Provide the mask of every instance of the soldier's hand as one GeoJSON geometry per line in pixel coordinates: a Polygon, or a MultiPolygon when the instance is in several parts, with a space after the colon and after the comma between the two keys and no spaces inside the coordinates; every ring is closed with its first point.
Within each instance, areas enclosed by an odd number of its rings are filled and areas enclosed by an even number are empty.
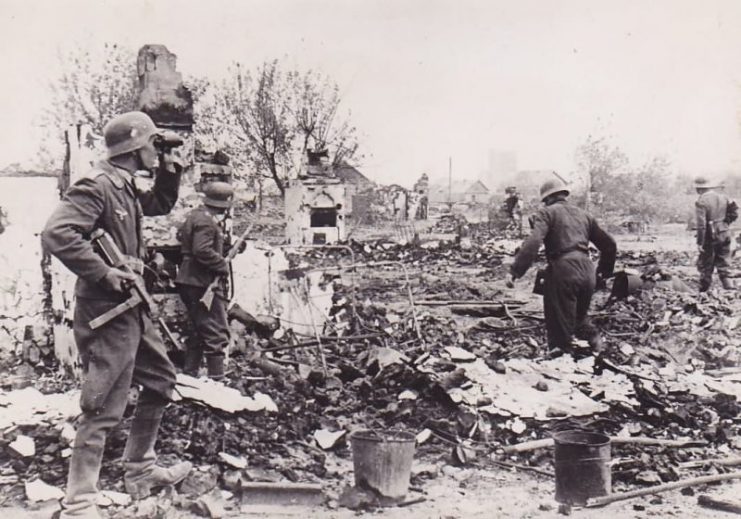
{"type": "Polygon", "coordinates": [[[116,292],[124,292],[127,288],[128,285],[136,280],[136,275],[116,268],[111,268],[102,279],[102,283],[108,288],[116,292]]]}
{"type": "Polygon", "coordinates": [[[181,172],[183,168],[183,166],[179,159],[169,150],[168,151],[160,153],[159,157],[160,163],[160,170],[163,171],[174,174],[181,172]]]}
{"type": "Polygon", "coordinates": [[[704,251],[704,247],[702,245],[698,245],[697,247],[698,253],[703,253],[704,251]]]}

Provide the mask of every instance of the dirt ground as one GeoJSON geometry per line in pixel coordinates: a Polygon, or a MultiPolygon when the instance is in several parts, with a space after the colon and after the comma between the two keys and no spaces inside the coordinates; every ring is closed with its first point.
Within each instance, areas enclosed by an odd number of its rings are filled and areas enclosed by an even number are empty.
{"type": "MultiPolygon", "coordinates": [[[[434,467],[435,477],[423,480],[410,491],[408,498],[424,497],[426,501],[405,507],[388,508],[357,512],[337,507],[337,499],[342,486],[352,482],[351,460],[327,453],[340,477],[335,478],[327,490],[330,505],[314,508],[299,506],[268,507],[233,503],[227,508],[225,517],[258,517],[262,518],[299,517],[342,519],[354,517],[415,518],[547,518],[560,516],[558,505],[554,499],[555,485],[553,477],[495,467],[485,460],[467,469],[451,466],[449,457],[425,455],[419,456],[414,463],[434,467]]],[[[697,495],[708,494],[720,499],[737,499],[741,492],[741,483],[716,485],[696,488],[689,492],[671,491],[663,494],[643,497],[612,504],[602,508],[571,510],[571,516],[577,518],[643,518],[660,517],[701,518],[730,517],[727,513],[701,508],[697,503],[697,495]]],[[[682,225],[663,227],[658,231],[643,236],[623,235],[617,236],[619,247],[623,250],[645,251],[650,250],[694,251],[693,236],[682,225]]],[[[44,503],[23,508],[0,508],[0,516],[18,519],[48,518],[59,505],[55,503],[44,503]]],[[[198,517],[192,513],[173,508],[156,517],[178,518],[198,517]]],[[[619,456],[619,450],[614,448],[613,457],[619,456]]],[[[118,514],[110,517],[131,517],[118,514]]],[[[630,490],[618,487],[618,491],[630,490]]]]}
{"type": "MultiPolygon", "coordinates": [[[[423,492],[410,492],[408,498],[424,497],[426,501],[406,507],[387,508],[363,512],[323,507],[235,505],[224,517],[251,517],[268,519],[286,517],[349,519],[356,517],[382,517],[392,519],[459,519],[510,518],[514,519],[549,518],[562,516],[554,499],[554,481],[546,476],[517,473],[502,469],[485,470],[477,469],[457,469],[448,467],[444,474],[426,483],[423,492]]],[[[702,508],[697,505],[697,494],[704,493],[719,499],[736,500],[741,493],[741,483],[704,487],[693,496],[684,495],[678,491],[667,492],[658,496],[647,496],[609,505],[603,508],[572,509],[570,516],[578,519],[603,518],[630,518],[639,519],[673,517],[682,518],[719,518],[730,517],[729,513],[702,508]]],[[[47,519],[59,506],[55,503],[46,503],[35,509],[23,508],[0,508],[3,517],[18,519],[47,519]]],[[[200,517],[191,513],[172,509],[162,517],[188,519],[200,517]]],[[[134,516],[113,515],[121,518],[134,516]]]]}

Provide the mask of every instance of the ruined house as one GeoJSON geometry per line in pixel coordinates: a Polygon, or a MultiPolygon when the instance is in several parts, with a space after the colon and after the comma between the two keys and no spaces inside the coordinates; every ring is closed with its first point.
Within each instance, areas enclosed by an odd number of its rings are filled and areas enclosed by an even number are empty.
{"type": "MultiPolygon", "coordinates": [[[[148,113],[159,127],[174,131],[184,142],[173,151],[184,167],[178,201],[170,213],[162,216],[143,218],[142,232],[147,248],[149,268],[145,280],[157,306],[156,313],[163,317],[182,344],[186,314],[174,283],[181,256],[177,230],[190,210],[201,203],[200,193],[204,184],[213,180],[232,182],[232,168],[224,155],[217,153],[195,153],[193,131],[194,125],[192,99],[175,67],[176,57],[161,45],[147,45],[140,50],[137,64],[142,91],[137,108],[148,113]]],[[[288,319],[295,323],[294,329],[307,331],[321,325],[325,316],[321,309],[331,304],[331,287],[322,288],[310,275],[288,278],[276,270],[288,264],[284,252],[276,249],[264,250],[251,243],[241,258],[233,263],[234,299],[244,310],[255,315],[268,312],[275,317],[288,319]],[[321,301],[317,315],[304,315],[310,297],[315,306],[321,301]]],[[[71,327],[73,317],[75,276],[54,258],[48,258],[49,312],[53,330],[55,354],[63,364],[74,367],[77,363],[77,353],[71,327]]],[[[103,150],[102,137],[93,134],[88,127],[77,125],[66,132],[67,147],[64,170],[59,180],[59,196],[81,175],[85,174],[103,150]]],[[[336,179],[336,185],[328,186],[329,195],[318,194],[313,203],[321,208],[331,207],[339,214],[336,202],[325,202],[327,195],[342,200],[344,195],[342,184],[336,179]]],[[[135,181],[140,190],[148,190],[151,179],[137,177],[135,181]]],[[[318,211],[314,219],[325,224],[329,221],[326,212],[318,211]]],[[[227,241],[231,239],[232,222],[228,218],[225,225],[227,241]]],[[[54,204],[47,204],[50,211],[54,204]]]]}
{"type": "Polygon", "coordinates": [[[346,186],[341,179],[329,174],[325,176],[304,176],[290,181],[285,193],[286,238],[290,245],[313,245],[330,244],[345,240],[347,235],[346,220],[346,186]]]}

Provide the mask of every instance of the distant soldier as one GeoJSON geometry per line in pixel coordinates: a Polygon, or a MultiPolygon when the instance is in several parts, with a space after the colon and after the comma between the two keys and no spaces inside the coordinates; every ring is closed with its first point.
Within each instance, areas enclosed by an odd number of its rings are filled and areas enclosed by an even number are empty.
{"type": "Polygon", "coordinates": [[[572,350],[572,336],[587,340],[596,351],[602,350],[602,341],[596,330],[588,321],[587,315],[597,280],[602,280],[612,276],[616,255],[616,245],[614,239],[602,229],[594,218],[581,209],[568,203],[569,190],[560,179],[544,181],[540,189],[540,194],[545,206],[534,216],[532,234],[525,239],[511,267],[508,286],[512,287],[516,279],[521,278],[536,259],[540,245],[544,243],[548,266],[545,271],[544,306],[548,343],[551,349],[572,350]],[[589,256],[589,242],[594,243],[601,252],[595,276],[595,268],[589,256]]]}
{"type": "Polygon", "coordinates": [[[737,217],[737,205],[724,194],[717,190],[723,186],[718,183],[699,176],[695,181],[695,187],[699,197],[695,204],[696,212],[696,232],[698,252],[697,268],[700,274],[700,292],[708,291],[712,283],[713,271],[717,269],[720,280],[724,289],[734,289],[735,285],[730,277],[731,239],[729,226],[737,217]]]}
{"type": "Polygon", "coordinates": [[[505,189],[505,193],[508,195],[505,201],[505,211],[509,220],[508,224],[508,228],[518,231],[518,237],[522,232],[522,201],[516,187],[510,186],[505,189]]]}
{"type": "Polygon", "coordinates": [[[204,205],[191,211],[178,232],[183,259],[177,274],[176,283],[193,327],[193,336],[187,345],[184,372],[196,377],[205,354],[208,377],[215,379],[224,378],[224,353],[229,341],[229,330],[227,318],[227,304],[224,283],[217,289],[210,310],[200,301],[206,289],[215,278],[225,278],[229,272],[229,265],[225,258],[224,239],[221,222],[230,206],[233,194],[233,186],[224,182],[210,182],[204,189],[205,194],[204,205]]]}

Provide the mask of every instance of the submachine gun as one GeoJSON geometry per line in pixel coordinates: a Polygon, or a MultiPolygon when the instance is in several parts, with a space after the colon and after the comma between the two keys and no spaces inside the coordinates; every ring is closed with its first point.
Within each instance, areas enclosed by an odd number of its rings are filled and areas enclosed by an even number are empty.
{"type": "MultiPolygon", "coordinates": [[[[215,295],[215,291],[219,285],[220,277],[216,276],[206,288],[199,302],[204,305],[206,309],[210,311],[212,306],[215,295]]],[[[231,262],[238,253],[239,253],[242,246],[245,242],[255,223],[251,223],[247,228],[239,237],[235,243],[231,247],[225,259],[227,263],[231,262]]]]}
{"type": "Polygon", "coordinates": [[[125,301],[89,322],[90,328],[94,330],[100,327],[129,310],[141,305],[147,314],[155,320],[166,337],[178,350],[183,349],[162,318],[154,315],[156,306],[146,288],[143,278],[132,270],[127,261],[127,257],[122,253],[109,234],[102,229],[96,229],[91,235],[90,239],[94,247],[108,266],[136,275],[136,279],[127,285],[128,297],[125,301]]]}

